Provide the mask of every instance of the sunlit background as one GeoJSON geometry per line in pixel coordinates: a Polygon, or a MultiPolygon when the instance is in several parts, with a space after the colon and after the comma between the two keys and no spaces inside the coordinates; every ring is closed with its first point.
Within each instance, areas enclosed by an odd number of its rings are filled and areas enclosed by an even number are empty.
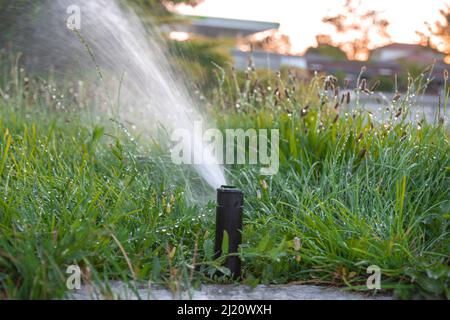
{"type": "MultiPolygon", "coordinates": [[[[332,37],[338,37],[333,27],[322,21],[325,16],[341,13],[346,0],[324,0],[308,1],[286,0],[205,0],[194,7],[184,4],[177,5],[171,9],[180,14],[199,16],[208,16],[248,20],[280,22],[280,32],[288,36],[291,43],[291,53],[296,54],[304,53],[307,48],[317,45],[316,36],[326,33],[332,37]]],[[[422,39],[416,32],[428,33],[427,23],[433,24],[437,21],[445,22],[439,10],[444,9],[450,4],[450,0],[416,0],[404,1],[382,0],[361,0],[361,8],[365,10],[375,10],[379,12],[379,16],[389,22],[387,29],[391,42],[406,43],[418,43],[422,39]]],[[[385,40],[373,38],[370,45],[370,49],[385,44],[385,40]]]]}

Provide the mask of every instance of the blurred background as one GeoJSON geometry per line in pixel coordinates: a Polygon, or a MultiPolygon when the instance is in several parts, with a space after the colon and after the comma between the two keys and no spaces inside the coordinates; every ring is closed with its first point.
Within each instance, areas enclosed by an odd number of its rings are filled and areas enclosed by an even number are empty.
{"type": "Polygon", "coordinates": [[[235,67],[241,71],[248,66],[248,52],[252,52],[252,66],[257,68],[277,70],[285,68],[295,68],[306,71],[305,76],[309,76],[316,71],[334,75],[351,83],[355,81],[364,65],[367,69],[364,76],[371,80],[380,80],[380,90],[386,91],[405,90],[408,75],[416,76],[426,68],[433,66],[432,74],[434,81],[429,88],[430,94],[440,88],[443,81],[443,71],[450,60],[450,2],[415,0],[406,2],[402,1],[347,0],[341,1],[318,0],[313,2],[281,0],[277,1],[271,0],[256,1],[252,0],[238,1],[204,0],[195,5],[181,4],[168,6],[171,12],[188,16],[191,21],[188,25],[172,24],[165,27],[171,38],[175,40],[188,42],[197,39],[234,39],[234,45],[228,52],[235,67]]]}
{"type": "MultiPolygon", "coordinates": [[[[385,92],[400,92],[408,88],[408,78],[417,76],[425,71],[429,72],[432,81],[428,88],[428,94],[437,94],[444,81],[444,70],[450,62],[450,0],[435,1],[417,0],[406,1],[372,0],[320,0],[316,1],[272,0],[188,0],[184,1],[140,0],[126,0],[122,2],[135,6],[143,21],[157,24],[168,41],[170,49],[178,64],[191,78],[196,87],[204,89],[216,84],[218,67],[227,68],[231,67],[243,75],[248,67],[266,72],[277,71],[295,73],[300,78],[308,79],[316,73],[332,74],[350,87],[355,84],[362,67],[366,67],[363,77],[372,83],[377,83],[378,89],[385,92]]],[[[0,47],[6,47],[18,42],[19,37],[26,37],[27,31],[17,27],[16,21],[32,20],[45,1],[15,0],[0,0],[0,47]]]]}

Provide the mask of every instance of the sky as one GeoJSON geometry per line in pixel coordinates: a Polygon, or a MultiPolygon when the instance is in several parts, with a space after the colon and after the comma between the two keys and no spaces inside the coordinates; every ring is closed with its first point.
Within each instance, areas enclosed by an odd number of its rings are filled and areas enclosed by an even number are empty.
{"type": "MultiPolygon", "coordinates": [[[[292,53],[303,53],[308,47],[316,45],[316,35],[324,33],[332,33],[334,28],[323,23],[322,18],[327,15],[335,13],[338,8],[343,6],[346,0],[204,0],[198,6],[192,7],[182,4],[176,6],[175,11],[182,14],[264,21],[279,22],[281,32],[289,36],[292,46],[292,53]]],[[[408,43],[416,43],[419,39],[415,31],[426,31],[424,21],[433,22],[440,18],[439,10],[450,4],[450,0],[362,0],[362,6],[382,12],[380,16],[391,22],[388,30],[393,42],[408,43]]]]}

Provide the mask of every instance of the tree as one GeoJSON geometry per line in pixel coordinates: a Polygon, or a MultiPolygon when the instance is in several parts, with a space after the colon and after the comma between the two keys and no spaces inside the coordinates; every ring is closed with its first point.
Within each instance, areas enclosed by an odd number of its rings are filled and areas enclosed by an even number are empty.
{"type": "Polygon", "coordinates": [[[330,44],[333,43],[332,38],[328,35],[319,35],[315,37],[317,42],[317,47],[311,47],[306,51],[305,55],[319,55],[329,57],[335,60],[346,60],[347,56],[345,52],[339,48],[330,44]]]}
{"type": "Polygon", "coordinates": [[[283,54],[289,54],[291,51],[291,43],[289,37],[283,34],[277,30],[270,30],[262,32],[250,36],[239,41],[239,46],[246,46],[250,47],[255,50],[260,50],[268,52],[278,53],[283,54]]]}
{"type": "Polygon", "coordinates": [[[144,14],[150,14],[157,23],[173,22],[175,18],[173,14],[168,10],[168,5],[171,6],[181,3],[189,5],[194,6],[198,4],[204,0],[201,0],[149,0],[127,0],[128,3],[138,8],[138,12],[142,10],[144,14]]]}
{"type": "MultiPolygon", "coordinates": [[[[39,21],[45,21],[48,19],[52,19],[51,15],[55,13],[50,8],[54,8],[55,0],[42,0],[38,1],[24,0],[0,0],[0,46],[4,46],[11,43],[22,43],[27,44],[30,39],[30,34],[35,34],[37,29],[35,27],[39,21]]],[[[151,22],[166,23],[173,20],[175,16],[167,9],[167,5],[172,5],[180,3],[185,3],[191,5],[195,5],[204,0],[128,0],[117,2],[123,5],[130,5],[135,8],[136,13],[145,21],[147,17],[152,16],[151,22]]],[[[84,1],[73,1],[67,0],[57,2],[59,10],[65,6],[78,3],[82,5],[84,1]]],[[[65,15],[65,12],[60,13],[65,15]]]]}
{"type": "MultiPolygon", "coordinates": [[[[40,10],[46,10],[45,6],[55,0],[29,1],[31,0],[0,0],[0,29],[4,35],[7,29],[15,27],[19,15],[21,20],[28,19],[32,19],[35,14],[40,10]]],[[[167,9],[167,5],[172,5],[180,3],[188,4],[194,6],[203,1],[204,0],[126,0],[125,2],[139,9],[137,12],[144,15],[151,14],[156,22],[165,22],[173,17],[172,13],[167,9]]]]}
{"type": "Polygon", "coordinates": [[[381,42],[390,43],[390,37],[387,30],[389,25],[388,21],[380,17],[380,12],[373,10],[366,10],[361,7],[361,0],[346,0],[343,10],[335,15],[331,16],[326,16],[322,21],[333,26],[336,33],[332,41],[328,44],[337,46],[347,53],[348,58],[354,60],[367,60],[370,48],[381,42]]]}
{"type": "Polygon", "coordinates": [[[440,10],[441,15],[444,22],[438,21],[433,24],[425,23],[429,34],[418,32],[417,33],[421,38],[421,44],[429,46],[439,51],[444,53],[446,56],[446,61],[450,62],[450,5],[447,5],[445,9],[440,10]]]}

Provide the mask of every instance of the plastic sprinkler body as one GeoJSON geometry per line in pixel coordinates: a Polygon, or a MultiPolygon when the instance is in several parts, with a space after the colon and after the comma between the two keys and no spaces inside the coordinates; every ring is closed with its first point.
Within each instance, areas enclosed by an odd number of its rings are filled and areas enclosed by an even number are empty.
{"type": "Polygon", "coordinates": [[[217,191],[216,231],[215,246],[215,259],[219,258],[222,254],[222,250],[224,238],[224,230],[228,235],[228,253],[232,256],[227,257],[224,264],[231,272],[231,276],[235,279],[240,278],[241,272],[241,260],[237,255],[233,255],[238,253],[238,248],[242,241],[243,215],[243,209],[244,197],[243,192],[232,186],[221,186],[217,191]]]}

